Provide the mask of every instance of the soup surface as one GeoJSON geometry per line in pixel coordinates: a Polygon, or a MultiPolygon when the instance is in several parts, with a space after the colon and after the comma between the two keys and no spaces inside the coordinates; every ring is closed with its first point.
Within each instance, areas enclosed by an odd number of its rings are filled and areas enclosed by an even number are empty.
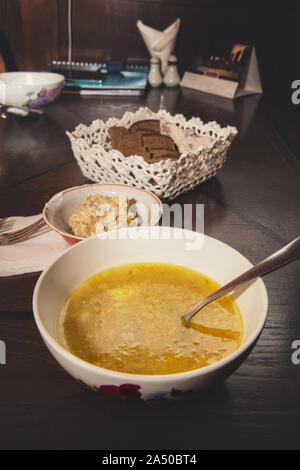
{"type": "Polygon", "coordinates": [[[241,344],[243,329],[241,316],[237,306],[231,297],[227,295],[205,307],[190,320],[187,328],[182,321],[182,316],[202,298],[220,287],[216,282],[196,271],[184,267],[162,263],[137,263],[112,268],[96,274],[77,286],[64,302],[58,321],[58,334],[60,343],[74,355],[92,364],[116,371],[138,374],[171,374],[196,369],[216,362],[235,351],[241,344]]]}

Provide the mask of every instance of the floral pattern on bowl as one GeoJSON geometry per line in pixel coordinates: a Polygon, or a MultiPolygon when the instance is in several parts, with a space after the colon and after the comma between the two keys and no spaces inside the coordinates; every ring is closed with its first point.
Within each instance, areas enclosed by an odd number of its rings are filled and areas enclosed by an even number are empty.
{"type": "Polygon", "coordinates": [[[184,391],[172,388],[171,392],[156,392],[143,396],[140,390],[141,389],[140,385],[129,383],[124,383],[119,386],[115,385],[102,385],[98,387],[95,385],[87,385],[84,381],[78,380],[84,387],[90,390],[98,392],[103,395],[112,398],[117,398],[123,400],[127,400],[133,402],[142,402],[159,401],[171,398],[186,398],[190,397],[196,393],[196,392],[192,390],[188,390],[184,391]]]}
{"type": "Polygon", "coordinates": [[[140,385],[128,383],[121,384],[120,386],[112,385],[102,385],[98,387],[95,385],[89,385],[79,379],[78,382],[88,389],[93,391],[100,392],[102,395],[114,398],[124,399],[128,399],[131,401],[143,401],[142,397],[141,399],[140,385]]]}
{"type": "Polygon", "coordinates": [[[21,106],[26,107],[30,109],[37,108],[38,108],[47,104],[54,99],[59,92],[61,88],[61,85],[57,85],[59,86],[49,89],[43,87],[37,94],[33,91],[29,91],[26,95],[28,98],[21,106]]]}

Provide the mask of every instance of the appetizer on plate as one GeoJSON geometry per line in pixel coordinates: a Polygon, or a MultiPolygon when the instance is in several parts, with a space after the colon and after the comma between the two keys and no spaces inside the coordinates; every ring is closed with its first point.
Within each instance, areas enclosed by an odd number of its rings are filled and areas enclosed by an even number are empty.
{"type": "Polygon", "coordinates": [[[88,194],[83,203],[77,206],[75,213],[70,217],[69,222],[70,228],[72,233],[77,236],[86,238],[100,233],[128,226],[136,226],[140,225],[140,220],[136,208],[136,199],[129,199],[125,196],[110,197],[99,194],[88,194]]]}

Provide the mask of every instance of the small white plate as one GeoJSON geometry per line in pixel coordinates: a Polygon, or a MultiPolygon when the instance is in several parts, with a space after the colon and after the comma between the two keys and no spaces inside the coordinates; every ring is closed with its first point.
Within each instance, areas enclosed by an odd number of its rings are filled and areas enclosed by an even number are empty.
{"type": "Polygon", "coordinates": [[[161,217],[162,213],[162,204],[159,198],[148,191],[134,187],[129,185],[97,183],[69,188],[54,195],[45,205],[43,211],[43,216],[48,226],[60,234],[71,244],[73,244],[85,238],[73,235],[70,230],[69,223],[69,219],[75,212],[77,207],[84,202],[87,195],[99,194],[110,197],[125,196],[129,199],[134,199],[136,202],[136,208],[141,220],[141,225],[153,225],[157,224],[161,217]]]}

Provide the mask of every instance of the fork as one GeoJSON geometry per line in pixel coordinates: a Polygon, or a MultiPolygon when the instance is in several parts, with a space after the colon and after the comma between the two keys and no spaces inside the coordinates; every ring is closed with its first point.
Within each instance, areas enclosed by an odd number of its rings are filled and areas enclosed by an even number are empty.
{"type": "Polygon", "coordinates": [[[37,221],[30,225],[22,229],[13,232],[9,232],[1,234],[0,237],[0,245],[5,245],[17,243],[23,241],[28,238],[33,234],[36,232],[45,225],[45,222],[43,218],[41,218],[37,220],[37,221]]]}
{"type": "Polygon", "coordinates": [[[0,233],[5,232],[12,229],[15,223],[15,220],[12,219],[8,220],[8,218],[0,218],[0,233]]]}

